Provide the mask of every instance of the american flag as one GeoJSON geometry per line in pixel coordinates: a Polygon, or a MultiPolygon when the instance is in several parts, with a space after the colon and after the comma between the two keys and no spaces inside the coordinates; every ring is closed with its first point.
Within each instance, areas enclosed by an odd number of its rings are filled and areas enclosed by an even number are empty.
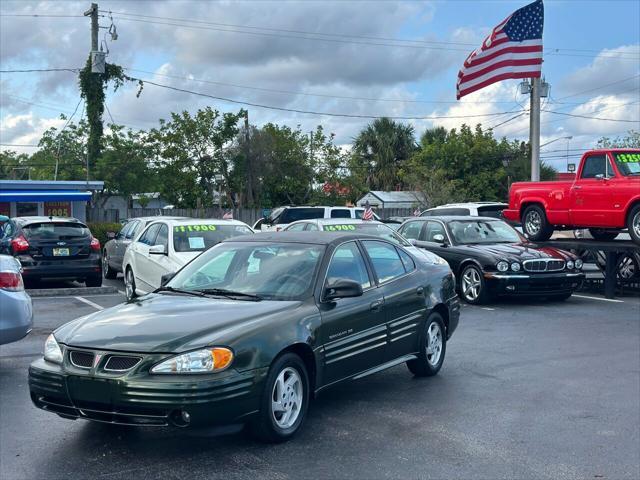
{"type": "Polygon", "coordinates": [[[458,74],[457,87],[457,99],[499,81],[507,79],[540,77],[541,73],[543,48],[542,41],[544,18],[544,6],[542,0],[537,1],[519,9],[498,25],[484,41],[481,47],[473,51],[467,58],[458,74]]]}
{"type": "Polygon", "coordinates": [[[362,216],[362,220],[369,221],[374,219],[374,214],[372,209],[368,201],[367,201],[365,205],[365,209],[362,216]]]}
{"type": "Polygon", "coordinates": [[[228,211],[223,215],[222,219],[226,219],[229,220],[233,219],[233,213],[232,211],[228,211]]]}

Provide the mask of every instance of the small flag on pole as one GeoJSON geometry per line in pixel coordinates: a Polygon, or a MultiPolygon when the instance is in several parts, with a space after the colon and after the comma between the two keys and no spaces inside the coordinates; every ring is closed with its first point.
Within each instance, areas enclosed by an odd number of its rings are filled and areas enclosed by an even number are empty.
{"type": "Polygon", "coordinates": [[[544,20],[544,6],[542,0],[538,0],[517,10],[497,26],[493,30],[480,47],[472,52],[467,58],[458,74],[457,85],[457,99],[497,82],[507,79],[526,78],[537,78],[541,77],[543,46],[542,40],[544,20]]]}
{"type": "Polygon", "coordinates": [[[369,221],[373,220],[374,218],[374,214],[372,209],[368,201],[367,201],[365,205],[365,209],[362,216],[362,220],[369,221]]]}
{"type": "Polygon", "coordinates": [[[232,220],[233,218],[233,213],[232,211],[228,211],[223,215],[222,219],[228,220],[232,220]]]}

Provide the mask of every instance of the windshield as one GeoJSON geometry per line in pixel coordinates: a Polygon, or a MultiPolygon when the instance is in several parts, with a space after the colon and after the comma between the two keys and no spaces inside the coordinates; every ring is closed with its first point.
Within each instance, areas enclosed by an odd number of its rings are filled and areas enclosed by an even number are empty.
{"type": "Polygon", "coordinates": [[[520,243],[522,239],[517,231],[502,221],[474,220],[476,221],[450,221],[448,224],[450,231],[456,243],[461,244],[496,243],[520,243]]]}
{"type": "Polygon", "coordinates": [[[90,230],[84,225],[79,223],[59,222],[61,223],[49,222],[44,222],[42,223],[34,223],[23,226],[22,229],[24,235],[27,240],[32,239],[40,239],[44,240],[51,239],[60,239],[83,238],[90,235],[90,230]]]}
{"type": "Polygon", "coordinates": [[[312,284],[324,247],[316,245],[298,244],[273,244],[241,242],[230,242],[217,245],[190,263],[168,283],[169,287],[193,291],[205,291],[211,289],[221,289],[255,295],[268,300],[296,300],[311,295],[312,284]]]}
{"type": "Polygon", "coordinates": [[[252,232],[249,228],[243,225],[224,225],[202,224],[184,224],[174,226],[174,235],[173,239],[174,249],[177,252],[189,252],[206,250],[226,239],[236,236],[251,234],[252,232]]]}
{"type": "Polygon", "coordinates": [[[618,169],[622,175],[627,176],[636,175],[640,175],[640,151],[636,151],[632,152],[618,153],[614,152],[613,155],[618,169]]]}
{"type": "Polygon", "coordinates": [[[355,224],[331,224],[322,226],[323,231],[334,232],[354,232],[356,231],[363,234],[379,237],[405,247],[411,246],[411,244],[407,241],[393,229],[384,224],[368,223],[359,223],[355,224]]]}

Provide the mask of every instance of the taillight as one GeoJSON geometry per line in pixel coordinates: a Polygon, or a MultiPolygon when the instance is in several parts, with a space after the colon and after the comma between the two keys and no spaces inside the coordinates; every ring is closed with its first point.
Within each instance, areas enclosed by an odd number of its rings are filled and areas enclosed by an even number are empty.
{"type": "Polygon", "coordinates": [[[25,237],[22,235],[20,235],[11,240],[11,244],[12,248],[14,254],[27,251],[29,250],[29,244],[25,237]]]}
{"type": "Polygon", "coordinates": [[[100,243],[98,239],[94,237],[92,237],[90,245],[90,248],[95,251],[100,251],[101,248],[100,243]]]}
{"type": "Polygon", "coordinates": [[[9,271],[5,272],[0,272],[0,289],[4,290],[13,291],[20,291],[24,290],[24,286],[22,278],[20,273],[9,271]]]}

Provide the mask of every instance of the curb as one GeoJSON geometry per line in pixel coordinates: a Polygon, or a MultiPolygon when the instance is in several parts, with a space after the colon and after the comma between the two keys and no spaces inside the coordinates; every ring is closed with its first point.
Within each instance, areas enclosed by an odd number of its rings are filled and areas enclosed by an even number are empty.
{"type": "Polygon", "coordinates": [[[103,286],[101,287],[82,287],[62,288],[40,289],[29,289],[25,291],[33,298],[36,297],[72,296],[100,295],[107,294],[117,294],[118,292],[117,288],[112,286],[103,286]]]}

